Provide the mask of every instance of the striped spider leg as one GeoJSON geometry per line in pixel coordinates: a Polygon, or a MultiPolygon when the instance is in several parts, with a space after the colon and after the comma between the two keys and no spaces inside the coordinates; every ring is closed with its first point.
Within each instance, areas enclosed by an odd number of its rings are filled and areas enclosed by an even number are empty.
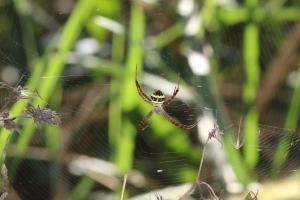
{"type": "Polygon", "coordinates": [[[164,101],[163,104],[164,107],[168,106],[174,99],[179,91],[179,74],[178,76],[177,85],[174,89],[172,96],[164,101]]]}
{"type": "Polygon", "coordinates": [[[169,120],[172,124],[181,129],[185,130],[189,130],[195,127],[196,125],[197,127],[198,121],[193,124],[188,125],[180,123],[179,121],[169,115],[168,114],[162,107],[162,113],[165,118],[169,120]]]}
{"type": "Polygon", "coordinates": [[[159,90],[155,91],[149,98],[146,94],[142,89],[138,81],[137,80],[137,69],[136,67],[135,81],[138,92],[142,99],[153,106],[152,110],[146,115],[140,123],[139,122],[138,128],[143,131],[147,127],[148,123],[149,120],[154,113],[159,114],[161,114],[174,125],[179,128],[186,130],[190,130],[198,124],[198,122],[190,125],[186,125],[181,123],[176,119],[170,116],[164,109],[166,107],[174,100],[179,91],[179,77],[178,79],[178,83],[173,92],[172,96],[167,99],[165,97],[161,90],[159,90]]]}
{"type": "Polygon", "coordinates": [[[136,87],[138,91],[139,96],[146,102],[152,105],[151,100],[146,94],[141,87],[141,86],[138,81],[137,78],[137,67],[136,65],[135,77],[135,81],[136,87]]]}

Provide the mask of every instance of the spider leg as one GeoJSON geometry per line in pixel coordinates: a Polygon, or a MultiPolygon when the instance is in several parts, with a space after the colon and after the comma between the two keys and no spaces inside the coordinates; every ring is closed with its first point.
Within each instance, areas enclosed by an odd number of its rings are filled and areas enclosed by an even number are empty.
{"type": "Polygon", "coordinates": [[[166,106],[168,106],[174,99],[179,91],[179,77],[180,77],[178,73],[178,77],[177,86],[175,86],[172,96],[164,101],[163,105],[166,106]]]}
{"type": "Polygon", "coordinates": [[[138,129],[141,131],[145,130],[145,129],[148,124],[148,122],[151,117],[154,113],[154,112],[153,108],[143,119],[138,125],[138,129]]]}
{"type": "Polygon", "coordinates": [[[198,122],[197,122],[193,124],[187,125],[180,123],[179,121],[172,117],[162,109],[161,113],[162,113],[165,118],[169,120],[172,124],[179,128],[186,130],[189,130],[195,127],[196,125],[197,127],[198,122]]]}
{"type": "Polygon", "coordinates": [[[138,91],[139,96],[145,101],[150,104],[152,104],[151,101],[151,100],[145,93],[141,87],[141,86],[137,80],[137,67],[136,65],[135,77],[135,81],[136,87],[138,91]]]}

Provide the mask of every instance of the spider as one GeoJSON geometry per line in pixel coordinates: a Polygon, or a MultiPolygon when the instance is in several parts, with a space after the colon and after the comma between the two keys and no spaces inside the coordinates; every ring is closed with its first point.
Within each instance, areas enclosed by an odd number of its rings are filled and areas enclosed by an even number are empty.
{"type": "Polygon", "coordinates": [[[165,111],[165,107],[167,107],[174,99],[179,91],[179,78],[177,85],[174,89],[172,96],[168,98],[165,98],[165,96],[162,92],[161,90],[158,90],[153,93],[150,97],[148,97],[141,87],[141,86],[137,80],[137,68],[136,66],[135,81],[135,82],[139,96],[146,102],[153,106],[152,110],[146,115],[140,123],[139,122],[138,128],[143,131],[147,127],[148,123],[149,120],[154,113],[163,115],[166,119],[170,121],[175,126],[184,130],[189,130],[195,127],[198,123],[198,122],[188,125],[180,123],[179,121],[172,117],[165,111]]]}

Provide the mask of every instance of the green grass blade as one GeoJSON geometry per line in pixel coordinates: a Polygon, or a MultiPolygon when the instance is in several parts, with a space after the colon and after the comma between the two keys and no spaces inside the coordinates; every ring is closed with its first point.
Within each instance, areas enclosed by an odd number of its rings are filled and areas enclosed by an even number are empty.
{"type": "Polygon", "coordinates": [[[43,98],[47,100],[53,92],[54,89],[59,76],[64,68],[64,62],[67,54],[73,46],[85,24],[91,15],[93,11],[96,0],[80,0],[77,4],[72,13],[72,14],[63,29],[58,45],[57,51],[49,60],[49,64],[47,65],[47,69],[44,75],[51,78],[43,80],[39,89],[40,94],[43,98]]]}
{"type": "Polygon", "coordinates": [[[87,199],[87,196],[92,188],[95,184],[95,183],[90,177],[86,176],[85,176],[81,178],[75,187],[72,191],[68,199],[69,200],[76,200],[87,199]]]}
{"type": "Polygon", "coordinates": [[[185,27],[183,22],[177,22],[177,23],[173,25],[169,28],[161,33],[150,39],[150,49],[160,49],[166,46],[173,41],[182,35],[183,35],[185,27]]]}
{"type": "Polygon", "coordinates": [[[126,75],[123,79],[123,84],[121,96],[122,98],[122,111],[124,115],[121,134],[118,139],[118,143],[116,151],[115,162],[118,167],[122,172],[126,173],[131,169],[134,155],[136,127],[129,119],[129,112],[133,110],[136,105],[137,99],[135,86],[134,82],[135,66],[138,65],[139,67],[142,65],[143,55],[144,32],[145,26],[145,20],[143,8],[140,1],[132,1],[131,10],[129,35],[130,39],[129,50],[128,56],[126,62],[126,75]]]}
{"type": "Polygon", "coordinates": [[[231,25],[239,23],[246,21],[249,17],[249,13],[248,13],[246,8],[233,9],[223,8],[219,8],[217,12],[218,19],[222,22],[228,25],[231,25]]]}
{"type": "MultiPolygon", "coordinates": [[[[298,69],[297,79],[296,82],[296,86],[292,95],[291,103],[290,104],[287,115],[284,127],[287,130],[295,130],[297,127],[297,123],[299,119],[300,109],[300,100],[299,102],[300,96],[300,70],[298,69]]],[[[289,131],[286,132],[283,132],[283,136],[279,141],[275,153],[272,165],[272,173],[271,171],[272,176],[276,176],[276,175],[278,171],[286,161],[286,157],[288,154],[288,149],[290,145],[291,136],[295,132],[289,131]]]]}
{"type": "Polygon", "coordinates": [[[273,19],[277,21],[283,21],[281,22],[288,21],[296,21],[300,19],[300,8],[298,7],[284,7],[279,10],[272,15],[271,19],[273,19]]]}
{"type": "Polygon", "coordinates": [[[252,170],[254,169],[257,163],[258,159],[258,142],[258,113],[253,105],[256,97],[257,89],[259,82],[260,73],[259,62],[259,29],[257,25],[253,23],[250,23],[246,25],[244,32],[244,58],[246,81],[244,85],[243,101],[246,106],[247,110],[245,122],[245,135],[244,154],[245,160],[249,168],[252,170]]]}
{"type": "Polygon", "coordinates": [[[255,167],[258,161],[259,151],[258,153],[259,145],[259,137],[258,118],[258,114],[255,108],[251,108],[248,112],[245,118],[244,126],[245,134],[244,141],[245,139],[244,149],[244,153],[245,161],[250,169],[253,170],[255,167]]]}
{"type": "Polygon", "coordinates": [[[228,131],[224,133],[224,147],[227,153],[227,155],[233,169],[236,174],[238,179],[241,183],[246,184],[247,184],[254,180],[253,179],[248,168],[245,163],[239,151],[235,149],[233,145],[231,135],[233,134],[228,131]]]}
{"type": "MultiPolygon", "coordinates": [[[[110,90],[109,112],[108,131],[109,138],[109,142],[112,152],[111,151],[111,156],[113,159],[115,153],[114,151],[116,148],[117,143],[118,145],[118,137],[120,137],[122,124],[122,102],[121,97],[122,85],[122,81],[120,76],[113,76],[111,81],[110,90]]],[[[123,35],[118,35],[114,34],[113,37],[112,57],[115,62],[121,63],[123,59],[125,44],[125,39],[123,35]]]]}
{"type": "MultiPolygon", "coordinates": [[[[66,56],[68,52],[73,46],[75,42],[81,31],[85,25],[85,23],[89,18],[92,13],[94,6],[93,6],[96,0],[80,0],[77,4],[73,11],[62,32],[62,34],[58,44],[58,48],[56,53],[52,55],[49,59],[49,63],[44,74],[43,75],[47,77],[52,77],[47,79],[43,79],[40,83],[38,88],[38,82],[34,83],[31,88],[37,88],[40,94],[44,100],[48,100],[48,99],[53,92],[55,87],[57,83],[58,78],[62,71],[64,67],[64,61],[66,56]]],[[[17,147],[17,151],[16,158],[14,162],[16,164],[18,163],[18,159],[23,155],[35,129],[33,125],[28,122],[25,126],[20,137],[18,139],[16,149],[17,147]]],[[[0,145],[6,144],[6,143],[9,138],[8,133],[4,131],[4,134],[8,136],[6,137],[3,136],[0,145]]],[[[24,108],[25,108],[26,104],[22,104],[22,106],[18,106],[21,104],[17,104],[18,108],[16,112],[21,113],[24,108]]],[[[35,104],[43,104],[42,100],[38,99],[35,102],[35,104]]],[[[4,150],[4,146],[0,146],[2,151],[4,150]]],[[[35,80],[40,77],[35,77],[34,81],[35,80]]]]}

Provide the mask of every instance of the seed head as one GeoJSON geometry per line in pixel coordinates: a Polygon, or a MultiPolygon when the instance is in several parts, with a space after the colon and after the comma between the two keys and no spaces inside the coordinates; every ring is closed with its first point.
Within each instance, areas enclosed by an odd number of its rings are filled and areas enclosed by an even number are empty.
{"type": "Polygon", "coordinates": [[[27,108],[25,112],[29,118],[30,116],[34,121],[36,123],[40,125],[47,124],[51,124],[55,125],[59,124],[59,120],[60,121],[57,113],[48,108],[42,108],[38,106],[36,107],[33,106],[29,106],[29,108],[27,108]]]}

